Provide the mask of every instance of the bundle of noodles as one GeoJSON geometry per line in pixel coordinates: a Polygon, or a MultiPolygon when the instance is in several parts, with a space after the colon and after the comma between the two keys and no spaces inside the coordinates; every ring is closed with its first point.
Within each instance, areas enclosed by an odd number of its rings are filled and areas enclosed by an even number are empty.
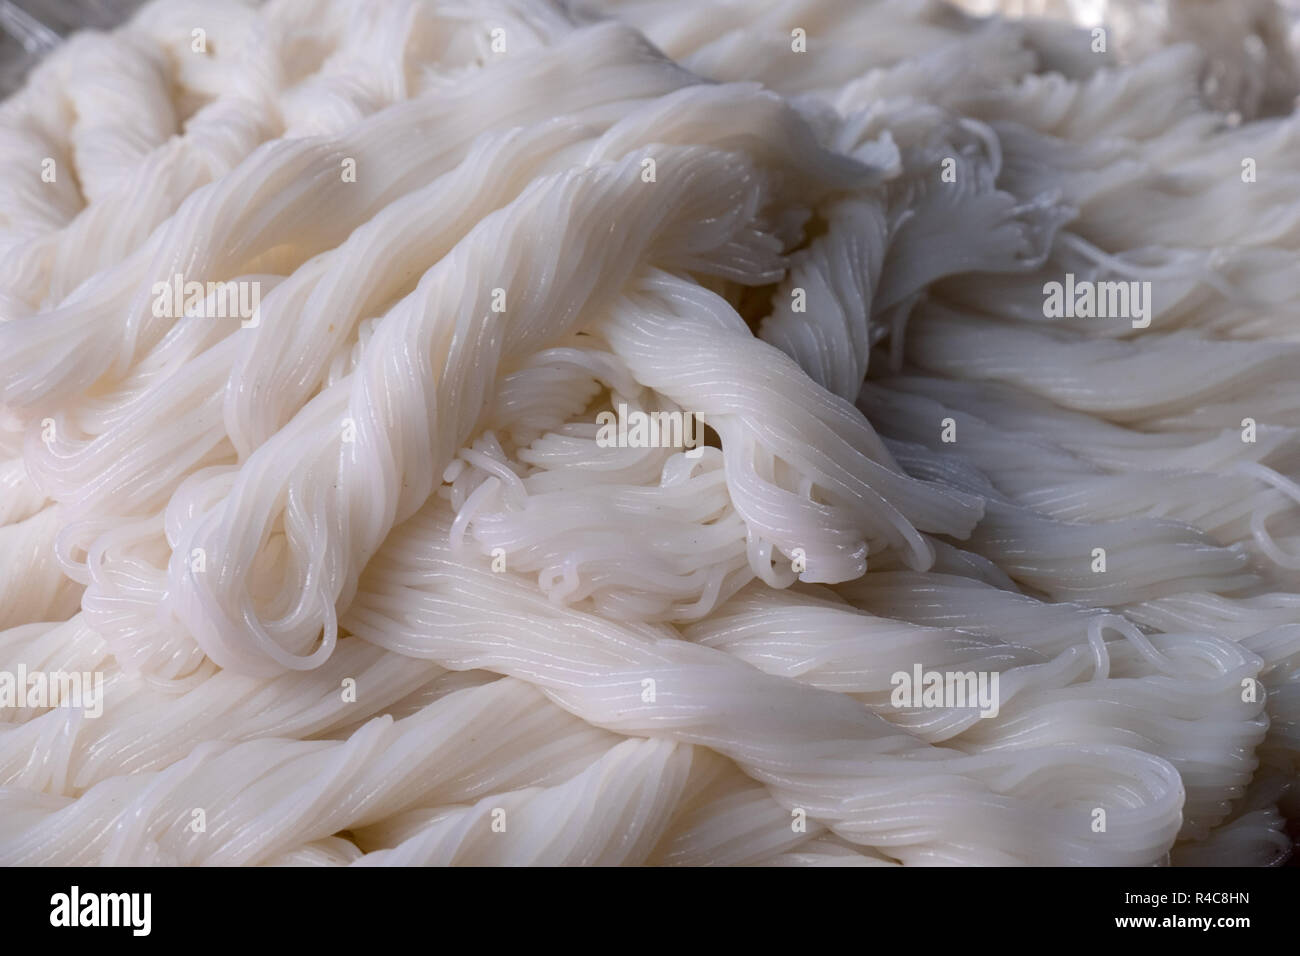
{"type": "MultiPolygon", "coordinates": [[[[0,708],[0,862],[66,864],[440,865],[455,864],[1272,864],[1289,854],[1300,769],[1300,352],[1300,221],[1290,165],[1300,122],[1277,103],[1294,66],[1273,14],[1230,21],[1258,35],[1262,66],[1230,72],[1216,52],[1118,37],[1111,51],[1069,24],[975,18],[936,2],[507,0],[272,0],[264,5],[155,0],[117,32],[76,36],[42,62],[0,112],[0,672],[102,678],[93,707],[25,695],[0,708]],[[1080,319],[1050,316],[1045,293],[1069,282],[1147,284],[1139,313],[1080,319]],[[927,671],[990,680],[990,700],[899,699],[900,677],[927,671]],[[677,422],[703,442],[609,441],[604,422],[626,416],[677,422]],[[258,291],[250,313],[215,318],[228,287],[258,291]],[[173,276],[203,284],[176,312],[165,299],[173,276]]],[[[1164,34],[1170,43],[1203,35],[1176,4],[1164,34]]]]}

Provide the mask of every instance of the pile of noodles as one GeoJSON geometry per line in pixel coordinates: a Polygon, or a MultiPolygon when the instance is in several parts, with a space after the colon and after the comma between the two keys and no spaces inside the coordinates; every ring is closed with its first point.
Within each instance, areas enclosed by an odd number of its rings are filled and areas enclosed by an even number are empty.
{"type": "Polygon", "coordinates": [[[273,0],[260,8],[218,0],[156,0],[116,32],[73,36],[42,61],[0,114],[0,671],[103,674],[102,716],[74,706],[0,708],[0,864],[1270,864],[1286,858],[1300,756],[1300,126],[1285,92],[1295,69],[1284,19],[1233,17],[1255,41],[1224,59],[1175,26],[1145,50],[1067,23],[971,16],[936,1],[273,0]],[[1044,317],[1044,285],[1065,278],[1151,283],[1152,320],[1044,317]],[[708,448],[607,447],[597,416],[620,407],[703,416],[708,448]],[[997,716],[960,706],[897,706],[893,676],[916,668],[999,676],[997,716]],[[158,313],[154,287],[172,279],[259,284],[258,321],[158,313]]]}

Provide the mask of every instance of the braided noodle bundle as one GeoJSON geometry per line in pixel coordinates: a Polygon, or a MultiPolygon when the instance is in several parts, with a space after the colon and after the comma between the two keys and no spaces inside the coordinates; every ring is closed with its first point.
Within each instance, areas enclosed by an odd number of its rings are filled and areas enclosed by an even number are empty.
{"type": "MultiPolygon", "coordinates": [[[[0,675],[95,675],[102,709],[0,695],[0,863],[82,865],[936,865],[1266,865],[1285,859],[1300,806],[1300,355],[1300,210],[1291,166],[1300,120],[1279,104],[1293,56],[1269,19],[1269,73],[1239,72],[1204,97],[1208,55],[1190,44],[1102,51],[1070,24],[969,17],[935,0],[580,0],[153,1],[116,32],[78,35],[45,58],[0,116],[0,675]],[[1084,283],[1138,282],[1151,290],[1142,316],[1050,318],[1044,289],[1067,276],[1084,283]],[[989,681],[990,700],[899,698],[900,678],[932,671],[989,681]],[[610,441],[601,424],[614,414],[699,427],[704,443],[610,441]],[[221,315],[223,288],[255,293],[247,314],[221,315]],[[173,276],[201,290],[167,306],[173,276]]],[[[1167,39],[1199,39],[1192,20],[1174,17],[1167,39]]]]}

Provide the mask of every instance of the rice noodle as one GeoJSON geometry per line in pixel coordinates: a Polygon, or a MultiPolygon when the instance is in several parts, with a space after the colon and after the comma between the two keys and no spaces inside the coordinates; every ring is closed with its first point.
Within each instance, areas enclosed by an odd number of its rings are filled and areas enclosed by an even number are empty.
{"type": "Polygon", "coordinates": [[[1230,61],[1177,2],[1154,43],[1114,4],[1118,45],[1107,53],[1069,23],[971,17],[936,1],[735,0],[382,0],[154,0],[113,33],[78,35],[49,54],[0,110],[0,864],[147,865],[761,864],[766,865],[1269,865],[1287,858],[1300,764],[1300,238],[1299,117],[1281,100],[1295,74],[1281,19],[1261,13],[1261,64],[1230,61]],[[1047,288],[1069,282],[1146,284],[1146,312],[1090,318],[1049,315],[1047,288]],[[103,707],[4,695],[4,674],[96,674],[103,707]],[[901,686],[928,671],[991,682],[991,701],[899,699],[901,686]],[[607,441],[607,416],[699,427],[704,443],[607,441]],[[256,295],[249,315],[214,315],[229,288],[256,295]]]}

